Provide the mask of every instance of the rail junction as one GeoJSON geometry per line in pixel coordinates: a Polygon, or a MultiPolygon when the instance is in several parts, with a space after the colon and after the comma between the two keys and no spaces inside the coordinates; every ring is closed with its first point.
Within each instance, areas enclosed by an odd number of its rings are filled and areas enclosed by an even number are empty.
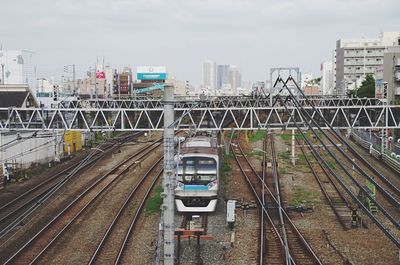
{"type": "MultiPolygon", "coordinates": [[[[346,230],[363,223],[354,209],[359,208],[399,249],[400,211],[400,192],[397,179],[389,178],[372,165],[356,151],[340,131],[346,130],[349,137],[354,130],[374,129],[380,131],[383,139],[388,137],[387,129],[400,129],[400,106],[388,105],[377,99],[364,99],[305,97],[291,76],[285,80],[279,77],[276,81],[272,95],[254,95],[250,97],[214,97],[198,99],[173,99],[170,88],[165,90],[165,99],[88,100],[63,102],[52,108],[16,108],[0,109],[0,131],[62,131],[66,130],[139,132],[150,131],[163,131],[164,157],[159,159],[149,171],[153,177],[149,182],[137,209],[138,213],[159,176],[163,174],[162,217],[160,224],[164,244],[158,256],[166,264],[175,264],[174,235],[175,237],[173,190],[175,184],[174,161],[175,131],[226,131],[232,134],[236,131],[257,130],[266,131],[263,143],[262,173],[257,172],[247,158],[238,139],[232,139],[230,147],[236,162],[254,195],[260,214],[260,226],[258,257],[257,264],[323,264],[311,245],[292,221],[283,204],[279,179],[279,170],[274,144],[274,131],[290,130],[301,135],[301,140],[296,142],[339,223],[346,230]],[[323,148],[317,148],[307,135],[308,130],[323,148]],[[371,182],[376,189],[376,196],[364,185],[366,181],[371,182]],[[375,215],[365,201],[374,205],[380,214],[375,215]],[[357,157],[357,161],[344,151],[342,145],[357,157]],[[349,188],[349,183],[357,187],[359,195],[349,188]],[[293,87],[301,92],[293,95],[293,87]],[[329,161],[337,166],[333,169],[329,161]],[[268,161],[272,167],[267,169],[268,161]],[[351,214],[355,217],[348,221],[351,214]],[[324,156],[329,155],[329,160],[324,156]]],[[[91,203],[96,201],[121,175],[135,165],[138,154],[123,163],[128,165],[123,169],[117,166],[113,172],[106,174],[86,190],[87,194],[78,197],[60,214],[39,231],[4,263],[11,264],[17,261],[30,264],[38,262],[46,252],[91,203]],[[63,227],[59,231],[55,227],[63,227]]],[[[118,265],[124,257],[124,247],[137,220],[121,221],[126,214],[126,206],[138,190],[136,185],[107,229],[90,259],[89,264],[109,260],[118,265]],[[106,238],[111,238],[122,222],[127,233],[118,240],[120,248],[113,251],[117,255],[111,255],[106,238]]],[[[14,229],[20,222],[20,218],[27,216],[37,207],[37,201],[45,200],[48,196],[76,173],[69,171],[45,182],[42,187],[28,191],[13,201],[0,206],[2,211],[0,236],[14,229]],[[26,196],[32,199],[22,199],[26,196]]],[[[88,160],[73,166],[83,167],[89,165],[105,154],[97,151],[92,154],[88,160]]],[[[163,143],[161,139],[146,147],[149,151],[140,154],[139,161],[163,143]]],[[[293,135],[292,149],[295,145],[295,139],[293,135]]],[[[116,148],[110,145],[105,150],[116,148]]]]}

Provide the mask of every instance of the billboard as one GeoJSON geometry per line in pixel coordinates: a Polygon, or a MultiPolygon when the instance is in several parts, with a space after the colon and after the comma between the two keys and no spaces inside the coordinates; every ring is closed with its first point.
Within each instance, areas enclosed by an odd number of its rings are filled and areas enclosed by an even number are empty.
{"type": "Polygon", "coordinates": [[[105,79],[105,72],[103,71],[96,71],[96,78],[99,79],[105,79]]]}
{"type": "Polygon", "coordinates": [[[160,66],[141,66],[137,67],[137,79],[140,80],[166,80],[167,78],[166,67],[160,66]]]}

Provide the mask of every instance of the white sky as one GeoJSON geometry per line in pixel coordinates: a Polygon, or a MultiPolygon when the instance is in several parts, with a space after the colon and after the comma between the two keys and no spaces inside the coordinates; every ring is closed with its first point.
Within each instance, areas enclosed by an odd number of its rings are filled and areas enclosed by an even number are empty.
{"type": "Polygon", "coordinates": [[[35,51],[39,76],[61,75],[64,64],[76,64],[81,76],[91,66],[95,65],[97,56],[101,61],[103,56],[113,67],[148,65],[164,65],[180,80],[189,80],[197,85],[201,80],[201,61],[209,59],[221,64],[236,64],[242,69],[242,80],[263,80],[268,78],[270,67],[299,66],[302,72],[311,72],[318,73],[320,62],[330,59],[337,39],[342,38],[377,37],[380,31],[400,31],[400,0],[212,0],[47,0],[0,0],[0,42],[5,50],[22,49],[35,51]]]}

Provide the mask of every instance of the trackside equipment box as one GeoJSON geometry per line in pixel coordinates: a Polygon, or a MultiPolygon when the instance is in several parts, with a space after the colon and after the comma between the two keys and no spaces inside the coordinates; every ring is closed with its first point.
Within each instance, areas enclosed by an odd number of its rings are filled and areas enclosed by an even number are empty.
{"type": "Polygon", "coordinates": [[[230,228],[233,228],[235,221],[235,215],[236,201],[234,200],[228,200],[227,205],[227,221],[229,225],[230,228]]]}

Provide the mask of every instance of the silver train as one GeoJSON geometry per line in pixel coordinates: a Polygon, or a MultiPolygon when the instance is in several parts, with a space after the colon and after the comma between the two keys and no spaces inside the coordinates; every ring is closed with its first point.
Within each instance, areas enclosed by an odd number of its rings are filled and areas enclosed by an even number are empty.
{"type": "Polygon", "coordinates": [[[180,147],[179,162],[177,169],[177,181],[175,189],[175,204],[178,212],[212,212],[216,209],[219,184],[219,171],[220,163],[218,154],[217,139],[215,135],[198,135],[198,136],[187,138],[180,147]]]}

